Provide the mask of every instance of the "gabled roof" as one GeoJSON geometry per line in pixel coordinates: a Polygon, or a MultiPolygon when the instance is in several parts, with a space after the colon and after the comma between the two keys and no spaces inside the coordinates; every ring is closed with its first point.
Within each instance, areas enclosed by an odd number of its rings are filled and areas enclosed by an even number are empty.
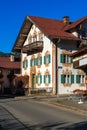
{"type": "Polygon", "coordinates": [[[85,17],[73,23],[69,24],[65,24],[63,21],[50,19],[46,18],[37,17],[33,16],[27,16],[25,19],[21,29],[18,36],[13,48],[12,51],[15,51],[20,52],[24,43],[31,28],[34,23],[48,38],[53,38],[51,39],[59,38],[63,39],[76,40],[80,40],[80,39],[76,37],[72,34],[66,31],[66,30],[70,30],[70,29],[75,27],[86,19],[87,19],[87,17],[85,17]]]}
{"type": "Polygon", "coordinates": [[[21,67],[21,62],[16,62],[10,61],[10,57],[0,57],[0,68],[11,69],[20,69],[21,67]]]}
{"type": "Polygon", "coordinates": [[[66,32],[67,31],[72,29],[75,28],[84,21],[87,20],[87,16],[84,17],[72,23],[65,27],[66,32]]]}
{"type": "Polygon", "coordinates": [[[56,38],[71,39],[75,40],[73,39],[77,40],[77,37],[76,37],[72,34],[64,31],[64,27],[68,25],[65,25],[63,21],[50,19],[46,18],[37,17],[33,16],[28,16],[28,19],[40,29],[41,29],[41,31],[45,33],[48,37],[56,38]]]}

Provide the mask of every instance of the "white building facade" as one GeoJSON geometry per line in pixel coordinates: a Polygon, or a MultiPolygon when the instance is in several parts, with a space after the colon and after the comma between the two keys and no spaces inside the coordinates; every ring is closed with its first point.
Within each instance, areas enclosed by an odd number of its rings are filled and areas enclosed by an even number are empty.
{"type": "MultiPolygon", "coordinates": [[[[57,31],[56,28],[52,27],[49,24],[50,28],[42,26],[43,22],[41,22],[43,21],[38,22],[39,20],[43,20],[45,18],[39,18],[37,22],[37,17],[28,17],[29,24],[26,20],[25,23],[27,23],[23,25],[22,29],[19,34],[18,38],[13,48],[13,51],[21,52],[22,57],[21,60],[21,71],[22,75],[29,75],[29,88],[34,89],[48,89],[48,88],[53,91],[51,92],[54,94],[68,94],[72,93],[75,89],[81,89],[85,90],[86,89],[85,78],[86,75],[84,71],[80,69],[74,69],[73,66],[73,58],[69,56],[78,50],[78,41],[80,41],[78,37],[78,32],[77,34],[76,30],[71,28],[71,32],[66,34],[65,35],[66,31],[61,34],[61,31],[60,31],[59,36],[54,35],[54,32],[52,35],[52,33],[55,29],[55,33],[57,31]],[[25,32],[26,26],[30,29],[28,31],[28,28],[25,32]],[[47,31],[48,31],[47,28],[50,29],[48,33],[47,31]],[[49,33],[50,35],[50,36],[48,35],[49,33]],[[22,38],[20,36],[21,34],[22,38]],[[41,25],[40,22],[42,23],[41,25]],[[22,40],[23,37],[23,42],[22,40]]],[[[60,30],[60,26],[61,25],[58,26],[60,30]]],[[[81,22],[77,23],[79,25],[80,23],[81,22]]],[[[54,23],[51,23],[53,27],[53,24],[54,23]]],[[[47,21],[48,23],[48,18],[47,21]]],[[[55,21],[50,21],[53,22],[55,21]]],[[[65,24],[64,22],[64,24],[63,27],[65,24]]]]}

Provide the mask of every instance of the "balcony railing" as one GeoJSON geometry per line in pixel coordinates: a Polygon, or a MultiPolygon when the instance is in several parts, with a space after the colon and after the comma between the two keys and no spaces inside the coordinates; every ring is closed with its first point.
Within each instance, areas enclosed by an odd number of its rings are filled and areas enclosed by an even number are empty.
{"type": "Polygon", "coordinates": [[[27,45],[23,46],[22,51],[23,53],[27,53],[29,55],[40,52],[43,50],[43,41],[37,41],[32,43],[31,43],[27,45]]]}

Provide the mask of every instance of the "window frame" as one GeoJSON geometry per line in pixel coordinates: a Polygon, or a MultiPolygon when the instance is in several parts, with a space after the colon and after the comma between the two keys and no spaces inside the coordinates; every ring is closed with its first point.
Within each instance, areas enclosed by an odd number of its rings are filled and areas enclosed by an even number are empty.
{"type": "Polygon", "coordinates": [[[74,75],[72,74],[61,74],[61,83],[66,84],[73,84],[74,82],[74,75]]]}
{"type": "Polygon", "coordinates": [[[51,62],[51,55],[49,54],[47,55],[45,55],[44,58],[44,64],[50,64],[51,62]]]}
{"type": "Polygon", "coordinates": [[[60,63],[68,63],[68,64],[72,63],[72,57],[71,57],[66,54],[60,54],[60,63]]]}
{"type": "Polygon", "coordinates": [[[44,83],[46,84],[50,84],[51,82],[51,75],[49,74],[45,74],[44,77],[44,83]]]}

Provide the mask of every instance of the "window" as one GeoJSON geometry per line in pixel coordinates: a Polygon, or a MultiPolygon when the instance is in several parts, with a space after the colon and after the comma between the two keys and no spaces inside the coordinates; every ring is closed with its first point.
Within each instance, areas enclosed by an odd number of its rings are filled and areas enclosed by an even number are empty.
{"type": "Polygon", "coordinates": [[[66,84],[70,84],[74,83],[74,75],[68,75],[62,74],[61,77],[61,83],[66,84]]]}
{"type": "Polygon", "coordinates": [[[50,54],[45,56],[44,57],[44,64],[48,64],[52,61],[51,60],[50,54]]]}
{"type": "Polygon", "coordinates": [[[36,78],[36,82],[37,84],[41,84],[42,82],[42,75],[37,75],[36,78]]]}
{"type": "Polygon", "coordinates": [[[24,60],[23,63],[23,68],[27,68],[28,66],[28,60],[24,60]]]}
{"type": "Polygon", "coordinates": [[[82,83],[81,84],[85,83],[85,75],[76,75],[76,83],[80,83],[78,84],[82,83]]]}
{"type": "Polygon", "coordinates": [[[38,57],[37,60],[37,64],[38,66],[42,64],[42,57],[38,57]]]}
{"type": "Polygon", "coordinates": [[[40,33],[39,36],[39,40],[42,41],[43,41],[43,34],[40,33]]]}
{"type": "Polygon", "coordinates": [[[36,60],[35,58],[34,58],[30,60],[30,64],[31,68],[33,66],[35,66],[36,60]]]}
{"type": "Polygon", "coordinates": [[[37,36],[34,36],[33,38],[33,42],[36,42],[37,40],[37,36]]]}
{"type": "Polygon", "coordinates": [[[44,82],[45,84],[49,84],[51,81],[51,76],[49,74],[45,74],[47,75],[44,75],[44,82]]]}
{"type": "Polygon", "coordinates": [[[61,54],[60,57],[60,62],[63,63],[72,63],[73,58],[68,56],[69,55],[61,54]]]}

